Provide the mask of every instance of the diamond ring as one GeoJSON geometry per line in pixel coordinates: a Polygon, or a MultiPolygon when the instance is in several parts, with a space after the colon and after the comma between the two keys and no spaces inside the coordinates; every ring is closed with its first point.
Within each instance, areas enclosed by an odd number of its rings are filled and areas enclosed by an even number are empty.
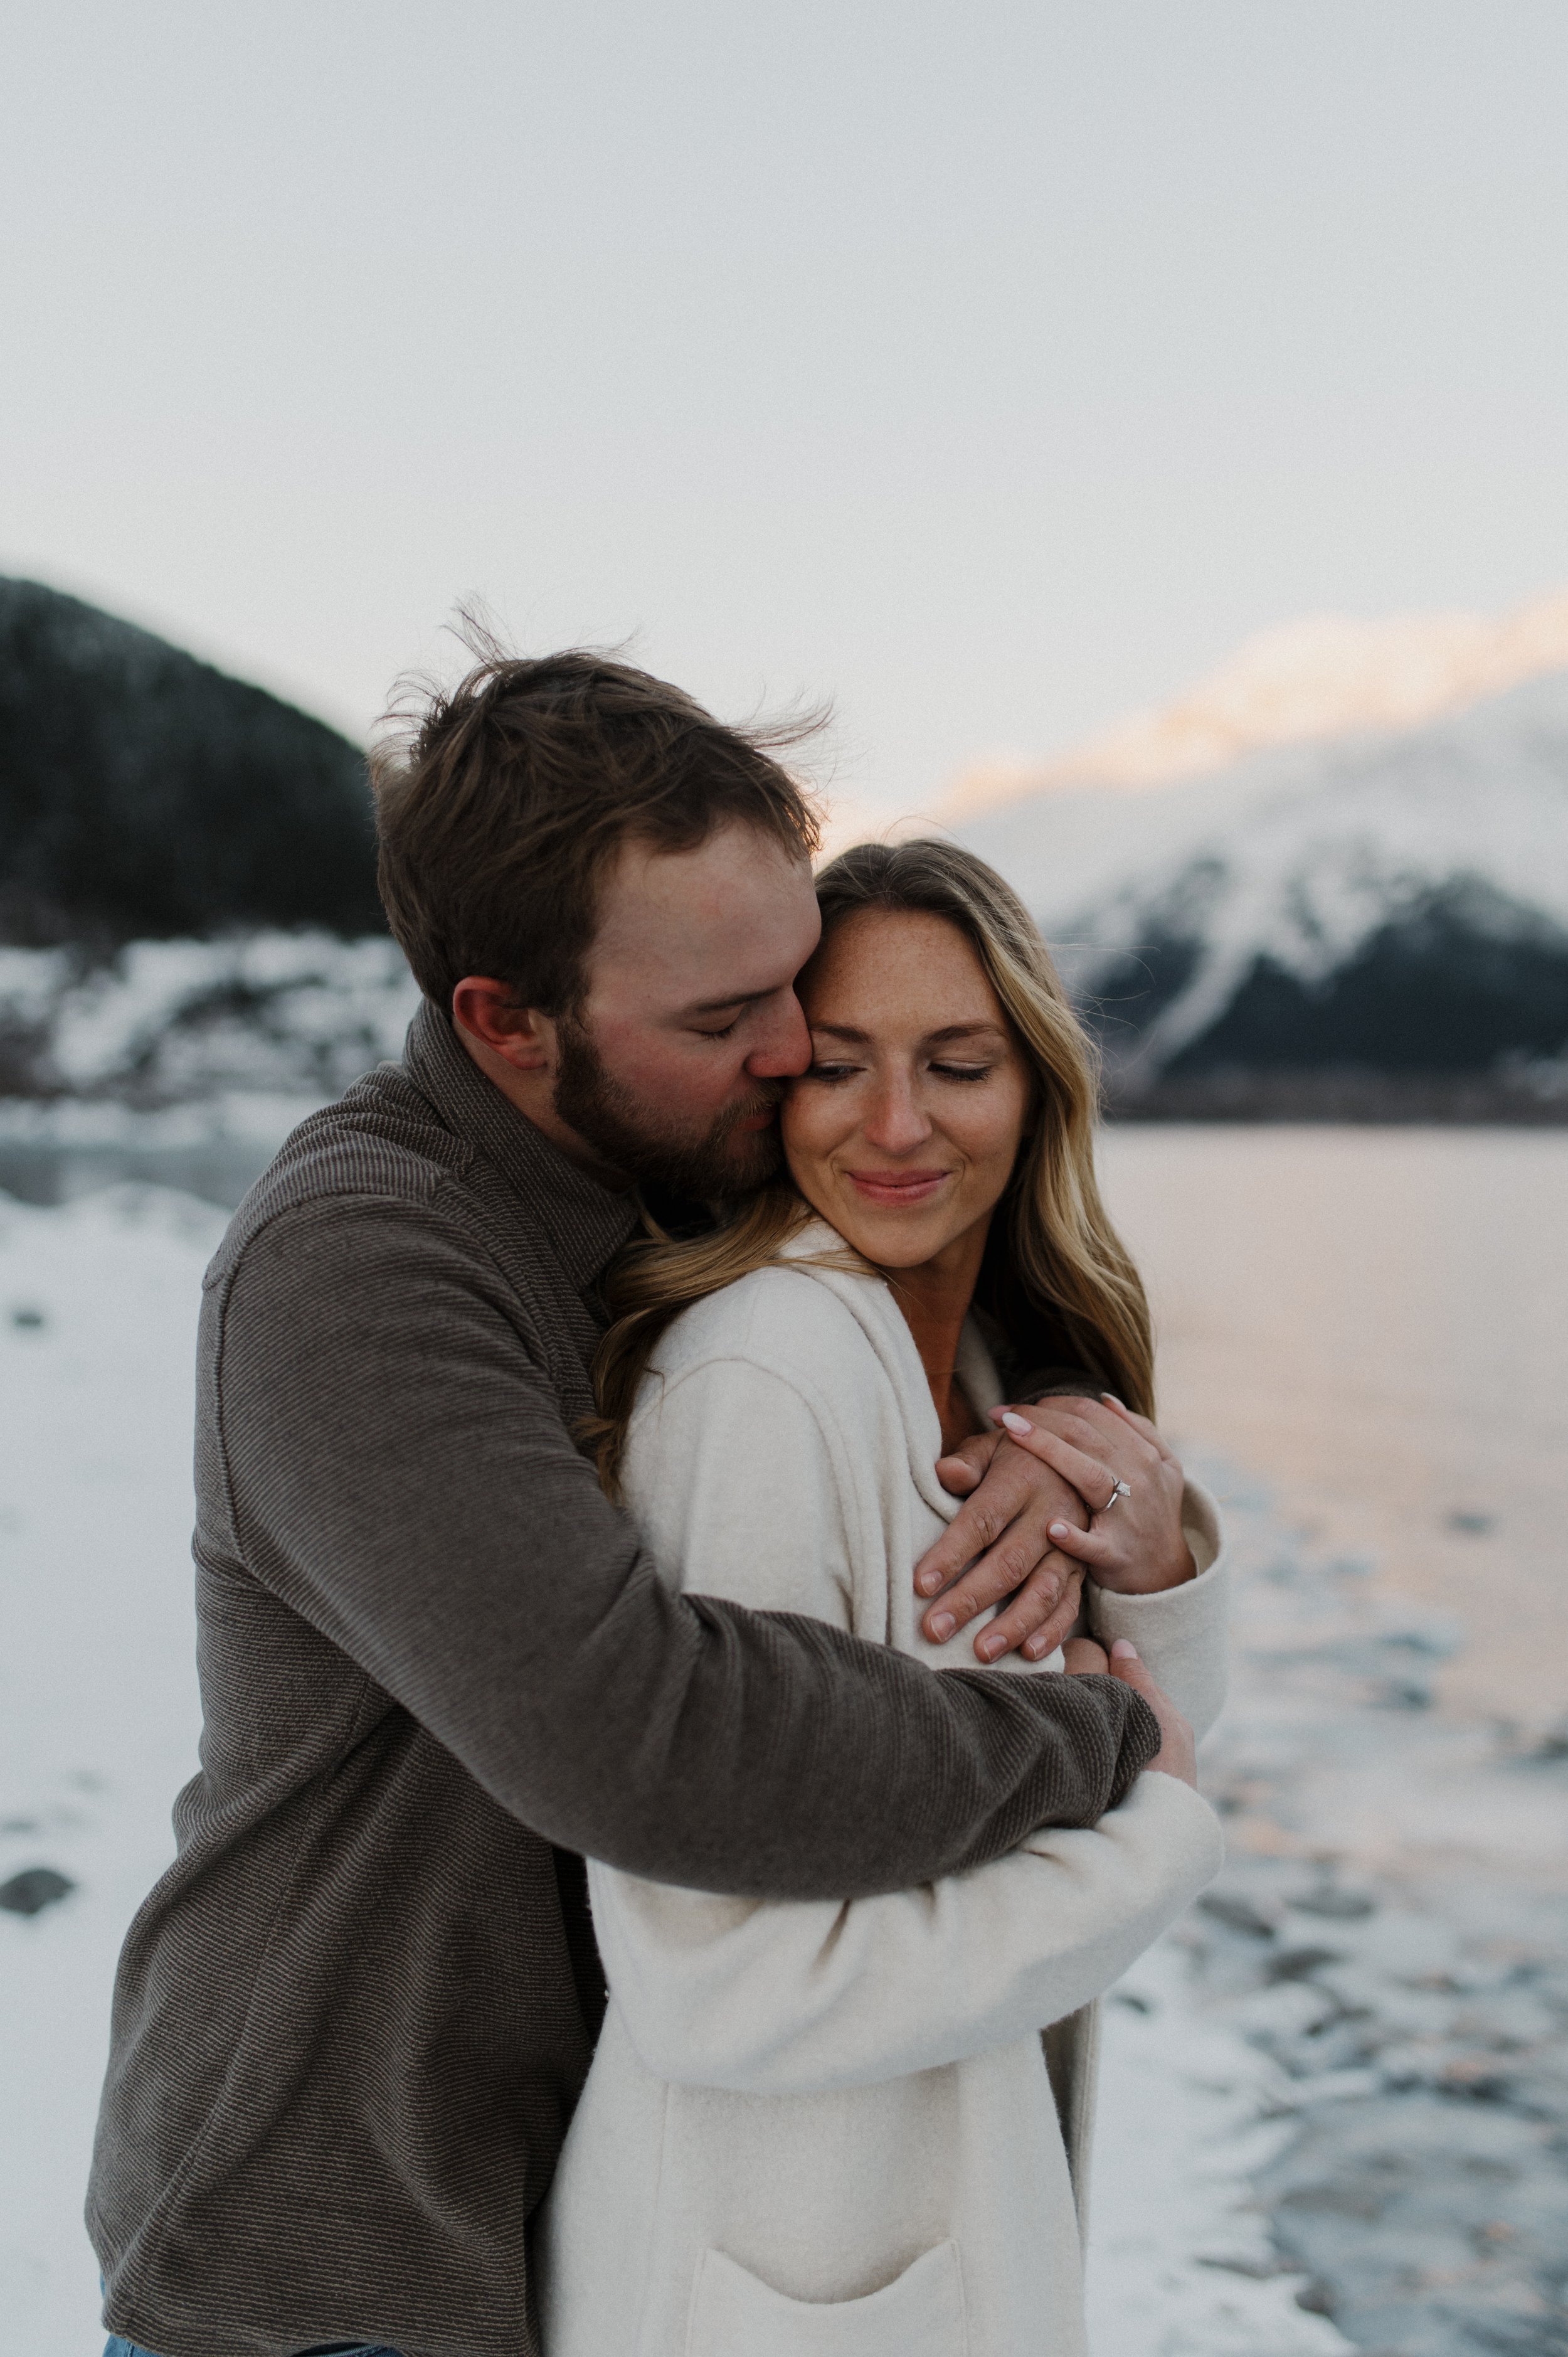
{"type": "Polygon", "coordinates": [[[1101,1513],[1108,1512],[1121,1501],[1132,1495],[1131,1488],[1124,1480],[1116,1480],[1111,1495],[1102,1508],[1099,1510],[1101,1513]]]}

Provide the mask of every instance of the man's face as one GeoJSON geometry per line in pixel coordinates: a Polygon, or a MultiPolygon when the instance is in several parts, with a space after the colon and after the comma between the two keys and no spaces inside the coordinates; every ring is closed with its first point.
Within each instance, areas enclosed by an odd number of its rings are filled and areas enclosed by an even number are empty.
{"type": "Polygon", "coordinates": [[[691,851],[671,853],[626,842],[603,879],[585,999],[574,1016],[557,1021],[554,1107],[557,1117],[614,1168],[631,1177],[704,1198],[746,1191],[779,1167],[777,1113],[782,1081],[807,1069],[811,1047],[793,982],[818,942],[820,920],[808,864],[756,827],[736,822],[691,851]]]}

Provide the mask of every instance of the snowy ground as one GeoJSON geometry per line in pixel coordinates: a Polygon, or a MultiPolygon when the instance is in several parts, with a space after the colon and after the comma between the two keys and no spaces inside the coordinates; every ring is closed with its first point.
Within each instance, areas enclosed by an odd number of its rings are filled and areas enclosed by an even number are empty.
{"type": "Polygon", "coordinates": [[[0,1878],[43,1867],[70,1878],[70,1892],[36,1915],[0,1914],[0,2116],[5,2127],[0,2203],[0,2345],[16,2357],[75,2357],[99,2347],[95,2269],[81,2222],[81,2207],[106,2039],[113,1964],[127,1921],[170,1855],[169,1803],[194,1768],[198,1725],[189,1570],[191,1361],[200,1274],[224,1222],[190,1197],[130,1188],[55,1212],[0,1203],[0,1878]]]}
{"type": "Polygon", "coordinates": [[[1227,1816],[1230,1858],[1219,1883],[1112,1996],[1090,2274],[1096,2357],[1271,2357],[1350,2346],[1386,2357],[1561,2357],[1568,2346],[1568,1753],[1565,1736],[1442,1715],[1433,1707],[1434,1674],[1458,1638],[1453,1624],[1377,1587],[1365,1558],[1316,1556],[1232,1468],[1197,1467],[1223,1500],[1239,1585],[1232,1702],[1203,1757],[1204,1783],[1227,1816]]]}
{"type": "MultiPolygon", "coordinates": [[[[1561,2283],[1568,2234],[1565,1900],[1560,1876],[1567,1750],[1440,1718],[1424,1706],[1431,1669],[1453,1631],[1374,1599],[1360,1564],[1316,1562],[1233,1472],[1202,1469],[1226,1496],[1243,1578],[1237,1696],[1205,1770],[1232,1826],[1232,1859],[1215,1894],[1139,1965],[1111,2000],[1096,2175],[1090,2304],[1096,2357],[1326,2357],[1351,2347],[1417,2357],[1555,2357],[1567,2347],[1561,2283]]],[[[199,1275],[223,1217],[186,1195],[127,1185],[51,1210],[0,1200],[0,1901],[51,1887],[11,1878],[46,1868],[72,1887],[32,1914],[0,1911],[0,2333],[16,2357],[75,2357],[98,2346],[94,2267],[79,2222],[115,1953],[126,1921],[169,1854],[169,1802],[194,1765],[197,1727],[188,1570],[190,1366],[199,1275]]]]}

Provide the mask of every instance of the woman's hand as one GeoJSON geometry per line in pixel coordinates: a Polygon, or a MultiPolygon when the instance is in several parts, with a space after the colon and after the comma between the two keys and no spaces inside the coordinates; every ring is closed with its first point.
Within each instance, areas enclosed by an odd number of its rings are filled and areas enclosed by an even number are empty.
{"type": "Polygon", "coordinates": [[[922,1630],[932,1643],[941,1643],[993,1604],[1004,1606],[973,1640],[976,1658],[989,1666],[1015,1647],[1029,1661],[1038,1661],[1056,1650],[1079,1619],[1083,1567],[1054,1544],[1048,1532],[1064,1518],[1087,1528],[1090,1510],[1073,1489],[1037,1456],[1014,1447],[1004,1432],[978,1433],[938,1462],[936,1471],[944,1487],[965,1499],[950,1524],[915,1568],[914,1586],[922,1598],[935,1598],[924,1612],[922,1630]]]}
{"type": "Polygon", "coordinates": [[[1052,1397],[1027,1408],[993,1410],[1015,1444],[1051,1468],[1090,1505],[1092,1519],[1087,1532],[1064,1520],[1049,1524],[1052,1545],[1082,1565],[1100,1587],[1124,1594],[1146,1594],[1166,1589],[1196,1577],[1196,1566],[1180,1527],[1184,1481],[1182,1468],[1152,1424],[1107,1394],[1100,1401],[1052,1397]]]}
{"type": "Polygon", "coordinates": [[[1160,1723],[1162,1747],[1149,1764],[1150,1770],[1172,1775],[1197,1790],[1196,1746],[1191,1727],[1155,1681],[1130,1641],[1122,1638],[1114,1641],[1109,1660],[1103,1649],[1090,1639],[1069,1639],[1063,1652],[1067,1673],[1073,1675],[1110,1674],[1133,1686],[1151,1706],[1160,1723]]]}

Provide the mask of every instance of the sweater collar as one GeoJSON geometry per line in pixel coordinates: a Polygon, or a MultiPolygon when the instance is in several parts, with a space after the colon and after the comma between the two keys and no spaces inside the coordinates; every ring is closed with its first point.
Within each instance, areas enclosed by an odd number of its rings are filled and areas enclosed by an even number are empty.
{"type": "Polygon", "coordinates": [[[423,999],[408,1034],[403,1063],[411,1080],[438,1112],[447,1127],[492,1164],[546,1231],[573,1285],[582,1291],[592,1286],[612,1255],[637,1228],[639,1216],[635,1195],[613,1192],[576,1168],[480,1071],[456,1039],[451,1025],[433,1002],[423,999]]]}

